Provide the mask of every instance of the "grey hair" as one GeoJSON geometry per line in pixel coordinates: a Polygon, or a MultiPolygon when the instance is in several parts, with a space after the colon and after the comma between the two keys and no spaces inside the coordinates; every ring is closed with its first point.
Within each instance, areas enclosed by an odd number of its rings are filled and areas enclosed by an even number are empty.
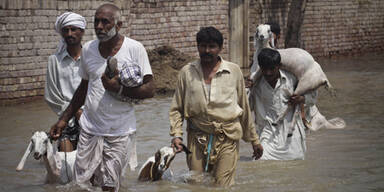
{"type": "Polygon", "coordinates": [[[107,4],[104,4],[98,7],[98,10],[97,8],[96,12],[101,9],[103,8],[107,8],[112,9],[114,13],[113,17],[116,25],[117,23],[122,21],[122,18],[121,9],[115,5],[110,3],[105,3],[107,4]]]}
{"type": "Polygon", "coordinates": [[[121,15],[121,11],[122,10],[119,9],[115,10],[114,15],[114,20],[116,25],[120,20],[121,23],[122,19],[121,21],[122,18],[121,15]]]}

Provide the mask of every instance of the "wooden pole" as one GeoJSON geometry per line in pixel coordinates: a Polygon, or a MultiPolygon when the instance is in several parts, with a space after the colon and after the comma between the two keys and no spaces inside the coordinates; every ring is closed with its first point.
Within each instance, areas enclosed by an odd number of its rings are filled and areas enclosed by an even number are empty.
{"type": "Polygon", "coordinates": [[[229,60],[233,62],[238,64],[242,68],[249,68],[248,62],[249,58],[248,33],[249,29],[248,28],[248,14],[249,0],[229,0],[229,24],[230,28],[229,33],[230,33],[229,44],[229,60]]]}

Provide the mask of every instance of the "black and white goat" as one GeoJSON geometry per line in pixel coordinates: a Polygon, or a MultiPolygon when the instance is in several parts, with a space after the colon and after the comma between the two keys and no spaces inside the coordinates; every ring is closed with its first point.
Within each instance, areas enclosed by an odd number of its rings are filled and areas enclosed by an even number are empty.
{"type": "MultiPolygon", "coordinates": [[[[156,152],[154,156],[149,157],[147,161],[145,162],[139,171],[139,181],[155,181],[160,180],[169,167],[171,163],[174,159],[176,155],[173,148],[168,146],[165,146],[160,149],[156,152]]],[[[191,153],[187,148],[186,146],[182,145],[183,146],[183,150],[187,155],[191,153]]],[[[172,173],[170,170],[170,175],[172,175],[172,173]]]]}
{"type": "Polygon", "coordinates": [[[30,153],[33,153],[35,159],[39,161],[42,157],[47,171],[47,175],[46,179],[47,183],[57,183],[64,184],[68,183],[73,180],[74,172],[74,164],[76,156],[76,151],[68,152],[58,152],[56,147],[53,146],[46,132],[38,131],[33,134],[33,135],[27,148],[25,152],[16,169],[16,171],[21,171],[23,168],[28,157],[30,153]]]}

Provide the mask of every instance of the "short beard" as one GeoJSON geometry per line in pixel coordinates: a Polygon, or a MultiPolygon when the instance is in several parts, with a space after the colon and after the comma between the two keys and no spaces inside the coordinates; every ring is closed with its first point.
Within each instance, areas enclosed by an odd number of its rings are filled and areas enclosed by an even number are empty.
{"type": "Polygon", "coordinates": [[[68,47],[69,46],[75,46],[81,44],[81,39],[77,40],[75,38],[75,41],[71,41],[73,42],[66,40],[68,39],[64,39],[64,40],[68,47]]]}
{"type": "Polygon", "coordinates": [[[109,40],[114,37],[117,33],[116,31],[116,27],[115,26],[110,30],[108,31],[106,36],[101,37],[97,36],[98,40],[102,42],[105,42],[109,40]]]}

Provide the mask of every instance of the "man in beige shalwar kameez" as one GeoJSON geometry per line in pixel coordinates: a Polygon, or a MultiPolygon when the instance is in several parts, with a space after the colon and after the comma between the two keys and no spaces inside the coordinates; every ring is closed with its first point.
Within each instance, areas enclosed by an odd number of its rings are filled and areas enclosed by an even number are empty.
{"type": "Polygon", "coordinates": [[[223,186],[229,186],[234,184],[234,179],[239,150],[239,140],[242,139],[247,142],[251,142],[254,152],[255,159],[259,159],[262,154],[263,149],[259,142],[252,119],[245,89],[243,75],[238,65],[224,60],[219,55],[222,49],[223,43],[223,37],[221,33],[213,27],[204,27],[197,34],[197,42],[200,59],[187,65],[180,71],[176,89],[170,109],[170,122],[171,126],[170,135],[174,137],[172,140],[172,144],[178,152],[182,149],[181,145],[182,141],[182,123],[185,118],[187,120],[188,142],[188,147],[192,152],[187,158],[188,166],[190,170],[200,172],[207,171],[212,173],[217,184],[223,186]]]}

